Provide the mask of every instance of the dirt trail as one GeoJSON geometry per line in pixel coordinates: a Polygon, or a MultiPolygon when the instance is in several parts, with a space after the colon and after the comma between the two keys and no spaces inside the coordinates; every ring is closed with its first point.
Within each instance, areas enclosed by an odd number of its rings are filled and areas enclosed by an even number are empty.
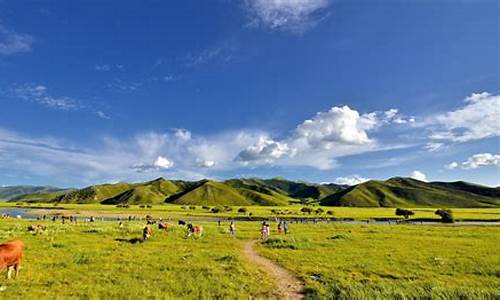
{"type": "Polygon", "coordinates": [[[276,279],[276,285],[278,290],[280,294],[285,299],[302,299],[303,297],[302,290],[303,292],[304,285],[299,279],[290,272],[272,261],[266,258],[259,255],[253,248],[256,241],[247,241],[244,245],[243,253],[251,262],[257,265],[270,274],[274,278],[276,279]]]}

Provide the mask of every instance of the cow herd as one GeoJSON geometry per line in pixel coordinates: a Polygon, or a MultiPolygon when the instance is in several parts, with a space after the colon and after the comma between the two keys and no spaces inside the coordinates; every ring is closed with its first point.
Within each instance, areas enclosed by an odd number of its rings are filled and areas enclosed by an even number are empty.
{"type": "MultiPolygon", "coordinates": [[[[11,279],[11,274],[14,270],[16,277],[18,276],[20,267],[21,260],[23,256],[24,242],[20,240],[12,240],[0,245],[0,272],[7,271],[7,275],[8,279],[11,279]]],[[[127,239],[115,239],[118,241],[127,242],[133,244],[142,243],[149,239],[154,234],[150,224],[155,224],[149,219],[147,224],[142,231],[142,237],[127,239]]],[[[187,232],[186,237],[194,236],[195,237],[200,237],[203,233],[203,227],[200,225],[194,225],[179,219],[178,224],[182,226],[186,226],[187,232]]],[[[28,226],[28,231],[32,233],[37,234],[45,232],[47,228],[45,225],[39,224],[32,224],[28,226]]],[[[173,228],[174,224],[158,222],[158,229],[167,231],[173,228]]]]}

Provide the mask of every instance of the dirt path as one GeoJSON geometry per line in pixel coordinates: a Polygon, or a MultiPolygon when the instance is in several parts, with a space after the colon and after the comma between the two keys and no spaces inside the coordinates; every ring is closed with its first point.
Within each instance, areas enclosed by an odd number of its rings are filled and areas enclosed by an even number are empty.
{"type": "Polygon", "coordinates": [[[279,292],[283,297],[285,299],[302,299],[303,297],[302,290],[303,292],[304,285],[299,279],[290,272],[272,261],[266,258],[259,255],[253,248],[256,241],[247,241],[244,245],[243,253],[250,261],[264,270],[269,273],[272,277],[276,279],[276,285],[279,292]]]}

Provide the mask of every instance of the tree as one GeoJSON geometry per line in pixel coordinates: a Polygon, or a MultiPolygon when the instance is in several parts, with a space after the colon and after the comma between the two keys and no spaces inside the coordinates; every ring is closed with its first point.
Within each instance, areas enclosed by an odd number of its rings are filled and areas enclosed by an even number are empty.
{"type": "Polygon", "coordinates": [[[395,212],[396,215],[398,216],[402,216],[406,219],[410,218],[408,217],[415,214],[413,211],[407,209],[397,208],[395,212]]]}
{"type": "Polygon", "coordinates": [[[304,207],[299,210],[303,213],[307,213],[309,214],[313,211],[312,208],[308,207],[304,207]]]}
{"type": "Polygon", "coordinates": [[[440,216],[443,223],[454,223],[454,219],[452,211],[449,209],[439,209],[435,211],[435,214],[440,216]]]}

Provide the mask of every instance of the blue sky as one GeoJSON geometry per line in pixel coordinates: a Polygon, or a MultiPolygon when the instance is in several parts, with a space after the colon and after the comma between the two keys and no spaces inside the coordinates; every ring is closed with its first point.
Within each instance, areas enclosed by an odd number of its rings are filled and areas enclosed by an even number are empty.
{"type": "Polygon", "coordinates": [[[406,176],[432,181],[464,180],[489,185],[500,185],[500,28],[498,1],[420,1],[276,0],[151,1],[0,1],[0,185],[23,184],[48,184],[60,186],[83,186],[99,182],[138,181],[160,176],[183,179],[284,176],[288,178],[319,182],[357,183],[364,180],[406,176]]]}

